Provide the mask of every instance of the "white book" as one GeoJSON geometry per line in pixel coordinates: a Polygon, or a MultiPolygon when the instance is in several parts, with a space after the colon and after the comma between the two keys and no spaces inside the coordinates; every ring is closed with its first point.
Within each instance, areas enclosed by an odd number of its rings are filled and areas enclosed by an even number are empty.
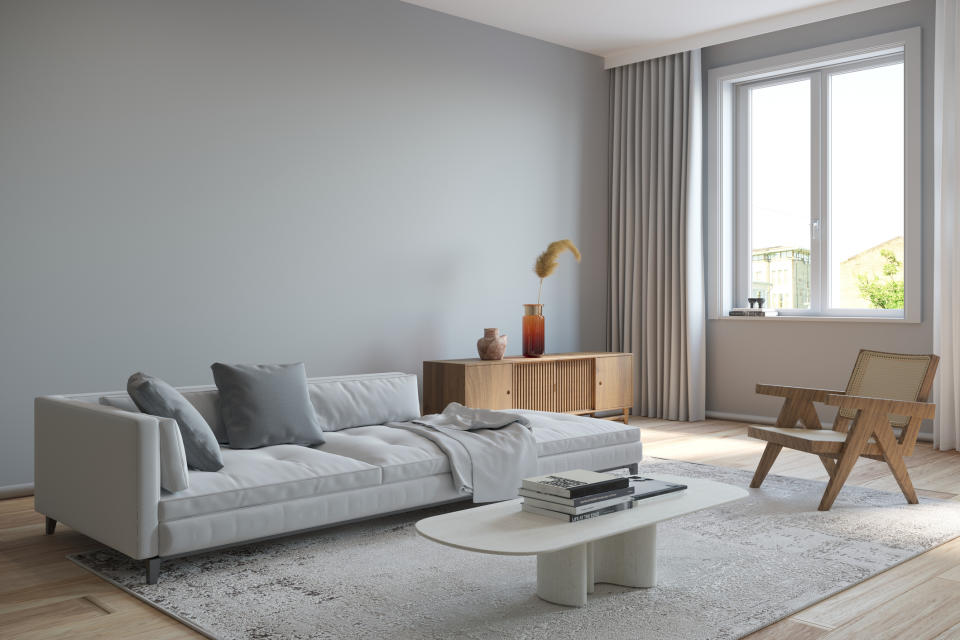
{"type": "Polygon", "coordinates": [[[572,470],[547,475],[523,479],[521,488],[533,491],[552,494],[565,498],[575,498],[614,489],[623,488],[628,486],[627,478],[608,473],[602,473],[585,470],[572,470]]]}

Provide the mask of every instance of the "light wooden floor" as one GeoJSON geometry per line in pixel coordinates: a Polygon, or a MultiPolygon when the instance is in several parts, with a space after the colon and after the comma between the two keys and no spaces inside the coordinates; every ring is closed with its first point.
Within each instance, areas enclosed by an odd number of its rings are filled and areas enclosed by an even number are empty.
{"type": "MultiPolygon", "coordinates": [[[[43,518],[33,512],[32,497],[0,501],[0,638],[149,638],[154,639],[202,637],[196,633],[66,560],[65,554],[94,546],[89,539],[60,525],[55,536],[43,536],[43,518]]],[[[913,640],[960,638],[960,538],[943,545],[754,634],[749,639],[829,640],[853,638],[913,640]]],[[[746,438],[743,424],[713,420],[690,424],[635,419],[631,422],[642,427],[646,455],[753,470],[764,444],[746,438]]],[[[931,497],[960,500],[960,452],[935,452],[929,444],[920,443],[907,465],[919,494],[931,497]]],[[[784,450],[770,473],[825,480],[825,473],[817,457],[784,450]]],[[[848,483],[894,491],[899,490],[884,463],[860,459],[848,483]]],[[[811,496],[812,509],[820,496],[811,496]]]]}

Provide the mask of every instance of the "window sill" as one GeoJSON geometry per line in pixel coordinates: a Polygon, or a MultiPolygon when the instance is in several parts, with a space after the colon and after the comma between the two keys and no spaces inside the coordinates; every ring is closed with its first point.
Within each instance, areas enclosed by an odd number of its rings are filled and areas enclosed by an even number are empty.
{"type": "Polygon", "coordinates": [[[713,321],[744,322],[825,322],[866,323],[905,324],[920,324],[921,321],[910,320],[905,318],[877,317],[826,316],[793,316],[781,315],[783,316],[761,317],[730,316],[711,317],[707,320],[713,321]]]}

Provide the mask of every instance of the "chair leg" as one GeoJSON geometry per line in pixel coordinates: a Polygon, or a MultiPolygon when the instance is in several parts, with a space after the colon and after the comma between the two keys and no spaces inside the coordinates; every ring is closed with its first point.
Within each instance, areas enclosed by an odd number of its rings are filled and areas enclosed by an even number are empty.
{"type": "Polygon", "coordinates": [[[918,499],[901,452],[903,447],[897,442],[889,431],[882,431],[877,437],[877,441],[883,453],[883,457],[909,504],[918,504],[918,499]]]}
{"type": "Polygon", "coordinates": [[[835,465],[831,477],[818,508],[821,511],[829,511],[838,494],[853,468],[865,444],[872,432],[868,429],[854,425],[854,429],[848,436],[842,452],[835,465]]]}
{"type": "Polygon", "coordinates": [[[750,485],[751,488],[759,488],[762,484],[771,467],[782,449],[782,445],[768,442],[760,460],[750,485]]]}
{"type": "Polygon", "coordinates": [[[902,457],[898,456],[892,456],[886,455],[885,460],[906,499],[909,504],[918,504],[918,498],[907,470],[906,466],[902,457]]]}
{"type": "Polygon", "coordinates": [[[821,455],[819,457],[822,463],[828,474],[828,476],[832,476],[836,467],[836,460],[827,456],[821,455]]]}

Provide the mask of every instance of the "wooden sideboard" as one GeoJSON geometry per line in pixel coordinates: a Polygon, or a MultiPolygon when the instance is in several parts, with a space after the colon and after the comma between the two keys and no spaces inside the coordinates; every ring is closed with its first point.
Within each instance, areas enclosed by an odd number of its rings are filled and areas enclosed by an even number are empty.
{"type": "Polygon", "coordinates": [[[458,402],[470,407],[498,410],[511,409],[527,409],[585,414],[617,410],[623,412],[608,418],[627,421],[633,402],[633,380],[632,353],[591,352],[582,353],[552,354],[537,358],[507,357],[501,360],[472,359],[427,361],[423,362],[424,414],[439,413],[451,402],[458,402]]]}

